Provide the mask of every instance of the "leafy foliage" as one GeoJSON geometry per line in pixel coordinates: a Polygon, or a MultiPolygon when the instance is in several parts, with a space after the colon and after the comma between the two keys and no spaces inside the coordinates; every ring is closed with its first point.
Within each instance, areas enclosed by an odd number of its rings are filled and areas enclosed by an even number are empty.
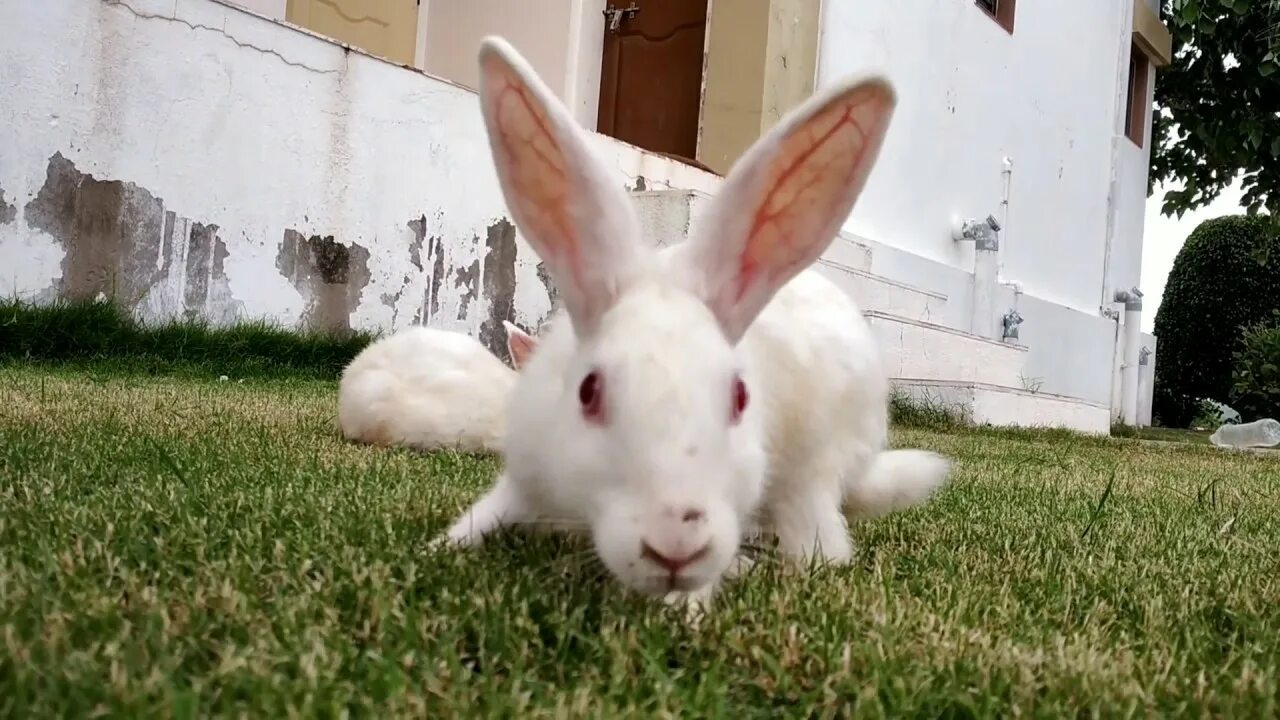
{"type": "Polygon", "coordinates": [[[1155,382],[1154,413],[1161,423],[1170,427],[1186,427],[1198,410],[1198,399],[1227,400],[1232,389],[1232,363],[1247,327],[1269,319],[1280,306],[1280,240],[1267,217],[1236,215],[1207,220],[1192,232],[1173,264],[1154,326],[1160,343],[1155,382]]]}
{"type": "Polygon", "coordinates": [[[1209,430],[1215,429],[1224,424],[1237,424],[1241,421],[1236,410],[1223,403],[1202,398],[1197,405],[1197,411],[1190,424],[1190,428],[1194,430],[1200,429],[1209,430]],[[1228,411],[1235,411],[1236,415],[1231,415],[1228,411]]]}
{"type": "Polygon", "coordinates": [[[1163,17],[1173,36],[1174,62],[1157,72],[1151,185],[1173,180],[1183,188],[1165,193],[1162,210],[1167,215],[1179,214],[1208,204],[1241,175],[1245,203],[1251,214],[1265,207],[1273,217],[1280,217],[1280,71],[1280,32],[1280,0],[1162,0],[1163,17]]]}
{"type": "Polygon", "coordinates": [[[1271,322],[1254,326],[1247,330],[1242,341],[1242,348],[1236,355],[1233,374],[1232,405],[1248,420],[1277,416],[1280,412],[1280,312],[1273,315],[1271,322]]]}

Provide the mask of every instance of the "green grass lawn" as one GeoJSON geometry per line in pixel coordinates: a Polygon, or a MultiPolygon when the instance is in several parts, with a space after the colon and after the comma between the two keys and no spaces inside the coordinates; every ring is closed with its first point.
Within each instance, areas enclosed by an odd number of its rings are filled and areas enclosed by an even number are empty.
{"type": "Polygon", "coordinates": [[[685,627],[678,612],[627,594],[606,577],[582,541],[507,537],[472,555],[432,555],[427,543],[484,486],[496,465],[492,459],[380,450],[345,443],[336,431],[334,382],[313,379],[215,380],[122,372],[118,366],[31,366],[12,360],[0,365],[0,717],[237,715],[598,716],[775,717],[781,715],[866,716],[1273,715],[1280,690],[1280,518],[1275,497],[1280,461],[1193,444],[1081,438],[1063,433],[899,429],[894,444],[935,449],[958,459],[952,485],[926,507],[856,526],[857,563],[790,574],[768,559],[725,591],[698,629],[685,627]]]}

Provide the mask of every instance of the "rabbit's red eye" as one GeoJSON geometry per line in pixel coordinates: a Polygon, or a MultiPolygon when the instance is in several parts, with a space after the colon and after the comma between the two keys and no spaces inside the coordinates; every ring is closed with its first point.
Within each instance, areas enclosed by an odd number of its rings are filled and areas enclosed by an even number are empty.
{"type": "Polygon", "coordinates": [[[735,377],[733,384],[733,403],[731,415],[731,422],[736,424],[740,419],[748,403],[749,395],[745,384],[740,377],[735,377]]]}
{"type": "Polygon", "coordinates": [[[598,371],[591,371],[582,381],[578,389],[578,396],[584,417],[588,420],[594,422],[603,422],[603,379],[598,371]]]}

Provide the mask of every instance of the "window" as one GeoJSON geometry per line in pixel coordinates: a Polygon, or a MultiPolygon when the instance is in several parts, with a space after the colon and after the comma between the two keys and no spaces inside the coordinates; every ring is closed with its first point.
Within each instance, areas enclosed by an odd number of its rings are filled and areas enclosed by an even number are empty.
{"type": "Polygon", "coordinates": [[[976,4],[982,9],[1007,32],[1012,33],[1014,28],[1015,6],[1016,0],[975,0],[976,4]]]}
{"type": "Polygon", "coordinates": [[[1128,80],[1125,121],[1125,134],[1133,142],[1140,147],[1144,145],[1146,129],[1148,125],[1148,89],[1150,61],[1137,45],[1132,44],[1128,80]]]}

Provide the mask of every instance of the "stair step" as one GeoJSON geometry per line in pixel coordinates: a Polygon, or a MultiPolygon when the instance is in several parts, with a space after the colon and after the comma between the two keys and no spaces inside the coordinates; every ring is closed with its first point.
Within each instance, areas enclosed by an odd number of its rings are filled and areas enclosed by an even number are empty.
{"type": "Polygon", "coordinates": [[[891,378],[917,378],[954,382],[981,383],[1012,388],[1023,387],[1022,370],[1027,348],[991,340],[940,325],[872,310],[864,312],[879,340],[886,371],[891,378]]]}
{"type": "Polygon", "coordinates": [[[841,232],[821,256],[820,260],[836,263],[842,267],[864,272],[869,272],[872,260],[872,252],[870,247],[864,244],[850,234],[841,232]]]}
{"type": "Polygon", "coordinates": [[[1085,433],[1106,435],[1110,433],[1111,413],[1107,406],[1072,397],[979,383],[953,382],[922,379],[899,378],[892,381],[896,392],[927,407],[937,407],[959,413],[964,419],[978,424],[1035,428],[1063,428],[1085,433]]]}
{"type": "Polygon", "coordinates": [[[829,279],[850,294],[862,310],[884,313],[909,319],[927,322],[936,317],[941,317],[947,299],[946,295],[901,283],[832,261],[823,257],[814,266],[814,270],[829,279]]]}
{"type": "Polygon", "coordinates": [[[641,225],[642,237],[653,240],[658,246],[672,245],[686,239],[701,207],[710,198],[704,194],[691,190],[653,190],[630,192],[641,225]]]}
{"type": "MultiPolygon", "coordinates": [[[[643,237],[650,238],[660,246],[673,244],[687,238],[691,230],[702,218],[702,214],[711,196],[699,191],[682,189],[661,189],[657,190],[635,190],[630,192],[641,226],[643,237]]],[[[823,258],[860,271],[868,271],[871,264],[871,249],[852,234],[841,232],[824,253],[823,258]]]]}

